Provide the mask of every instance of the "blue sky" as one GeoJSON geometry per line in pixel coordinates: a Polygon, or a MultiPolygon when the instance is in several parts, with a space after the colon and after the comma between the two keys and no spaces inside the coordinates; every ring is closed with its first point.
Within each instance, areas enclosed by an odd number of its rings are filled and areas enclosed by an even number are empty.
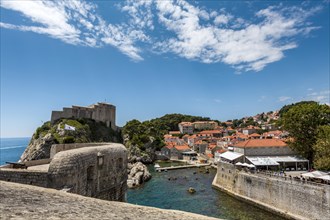
{"type": "Polygon", "coordinates": [[[323,103],[329,103],[329,1],[151,1],[24,1],[2,0],[1,5],[1,137],[14,137],[31,136],[35,129],[50,118],[51,111],[74,105],[88,105],[98,102],[107,101],[117,106],[117,124],[121,126],[131,119],[148,120],[169,113],[179,113],[210,117],[214,119],[223,120],[238,118],[272,110],[280,109],[284,105],[303,100],[313,100],[323,103]]]}

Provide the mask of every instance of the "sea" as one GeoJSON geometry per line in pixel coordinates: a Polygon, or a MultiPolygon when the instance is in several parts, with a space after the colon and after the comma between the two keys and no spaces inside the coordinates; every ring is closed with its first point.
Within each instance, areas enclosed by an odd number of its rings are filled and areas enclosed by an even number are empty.
{"type": "MultiPolygon", "coordinates": [[[[152,175],[152,179],[138,188],[128,190],[127,195],[127,203],[156,207],[164,209],[171,209],[185,211],[223,219],[236,220],[284,220],[284,218],[280,217],[249,204],[236,199],[216,189],[212,188],[211,184],[216,173],[216,169],[210,169],[208,173],[205,172],[205,168],[195,168],[175,170],[170,170],[167,172],[156,172],[153,166],[149,164],[148,168],[152,175]],[[192,194],[186,190],[191,186],[197,191],[192,194]]],[[[0,138],[0,165],[10,162],[17,162],[29,143],[30,138],[0,138]]],[[[180,165],[176,163],[170,163],[159,163],[163,167],[180,165]]]]}

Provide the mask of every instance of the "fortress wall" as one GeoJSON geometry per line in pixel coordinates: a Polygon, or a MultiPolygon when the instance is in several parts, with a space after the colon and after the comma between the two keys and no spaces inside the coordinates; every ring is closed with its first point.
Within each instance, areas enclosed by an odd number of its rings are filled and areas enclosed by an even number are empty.
{"type": "Polygon", "coordinates": [[[63,151],[75,149],[86,147],[100,146],[105,145],[111,145],[114,143],[74,143],[72,144],[55,144],[51,146],[50,153],[50,158],[52,158],[54,157],[56,153],[63,151]]]}
{"type": "Polygon", "coordinates": [[[29,171],[30,170],[20,169],[7,169],[4,168],[0,169],[0,180],[25,184],[33,185],[43,187],[47,187],[48,181],[48,176],[47,172],[29,171]]]}
{"type": "Polygon", "coordinates": [[[213,185],[237,197],[258,205],[262,207],[284,215],[299,219],[324,219],[328,216],[330,216],[330,186],[328,185],[312,184],[300,182],[285,180],[258,175],[236,170],[234,164],[218,163],[218,172],[213,185]]]}
{"type": "Polygon", "coordinates": [[[65,188],[73,193],[107,200],[126,201],[127,180],[127,150],[122,144],[109,144],[104,146],[86,147],[70,150],[60,152],[55,155],[49,167],[50,180],[49,185],[50,188],[61,189],[65,188]]]}

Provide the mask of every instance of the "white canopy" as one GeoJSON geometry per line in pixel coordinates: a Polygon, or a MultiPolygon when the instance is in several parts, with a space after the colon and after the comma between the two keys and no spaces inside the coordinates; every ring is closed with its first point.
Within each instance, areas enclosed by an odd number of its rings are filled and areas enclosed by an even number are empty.
{"type": "Polygon", "coordinates": [[[235,165],[241,166],[243,164],[241,162],[237,162],[235,165]]]}
{"type": "Polygon", "coordinates": [[[320,178],[318,177],[325,176],[326,179],[327,174],[329,177],[329,174],[326,173],[321,171],[314,171],[312,172],[308,172],[301,175],[304,177],[318,178],[320,178]]]}
{"type": "Polygon", "coordinates": [[[239,158],[240,157],[244,155],[239,153],[233,152],[228,151],[226,152],[225,152],[221,154],[220,153],[220,157],[227,160],[232,161],[239,158]]]}
{"type": "Polygon", "coordinates": [[[269,157],[245,157],[255,166],[279,166],[280,164],[271,158],[269,157]]]}

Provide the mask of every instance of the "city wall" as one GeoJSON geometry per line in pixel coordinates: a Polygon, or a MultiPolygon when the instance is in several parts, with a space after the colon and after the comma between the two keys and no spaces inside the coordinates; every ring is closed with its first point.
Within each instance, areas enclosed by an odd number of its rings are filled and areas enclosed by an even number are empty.
{"type": "Polygon", "coordinates": [[[330,214],[330,185],[312,184],[305,182],[300,182],[287,180],[249,173],[235,169],[235,166],[231,164],[220,162],[218,165],[218,172],[213,182],[213,186],[230,194],[238,198],[246,201],[268,210],[289,218],[298,219],[326,219],[330,214]]]}
{"type": "Polygon", "coordinates": [[[127,181],[127,150],[122,144],[110,143],[104,143],[100,144],[70,144],[54,146],[54,153],[57,149],[57,152],[52,159],[48,159],[32,161],[24,164],[27,167],[36,167],[41,165],[50,164],[48,169],[42,171],[25,169],[14,169],[11,164],[0,167],[0,180],[57,189],[78,194],[107,200],[122,201],[126,201],[127,181]]]}
{"type": "Polygon", "coordinates": [[[11,182],[14,182],[24,184],[33,185],[43,187],[48,187],[48,173],[46,172],[33,171],[22,169],[14,169],[2,168],[4,169],[0,169],[0,180],[11,182]]]}

